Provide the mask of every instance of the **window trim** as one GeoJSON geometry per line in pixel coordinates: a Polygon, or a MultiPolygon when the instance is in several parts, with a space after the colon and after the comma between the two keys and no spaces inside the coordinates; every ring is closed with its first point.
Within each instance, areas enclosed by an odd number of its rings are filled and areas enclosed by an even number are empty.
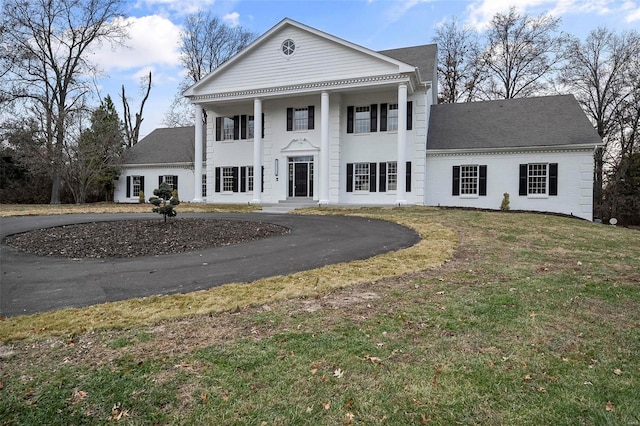
{"type": "Polygon", "coordinates": [[[519,195],[532,199],[544,199],[558,195],[558,163],[533,162],[529,163],[520,164],[519,169],[519,195]],[[531,166],[540,166],[545,165],[545,193],[534,193],[530,192],[531,188],[530,178],[535,177],[531,175],[531,166]]]}

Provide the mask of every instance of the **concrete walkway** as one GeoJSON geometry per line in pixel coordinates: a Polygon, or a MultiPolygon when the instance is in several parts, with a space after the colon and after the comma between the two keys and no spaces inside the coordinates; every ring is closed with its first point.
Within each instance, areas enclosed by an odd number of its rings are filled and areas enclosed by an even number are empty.
{"type": "Polygon", "coordinates": [[[419,236],[411,230],[393,223],[357,217],[291,215],[274,213],[226,214],[181,214],[180,217],[199,217],[270,222],[290,228],[289,234],[236,245],[174,255],[154,256],[125,259],[72,259],[30,255],[3,244],[7,235],[37,229],[87,222],[157,218],[156,213],[140,214],[82,214],[51,216],[27,216],[0,218],[0,315],[10,317],[72,307],[80,307],[112,301],[162,294],[186,293],[234,282],[249,282],[266,277],[289,274],[330,264],[368,258],[374,255],[407,247],[419,242],[419,236]]]}

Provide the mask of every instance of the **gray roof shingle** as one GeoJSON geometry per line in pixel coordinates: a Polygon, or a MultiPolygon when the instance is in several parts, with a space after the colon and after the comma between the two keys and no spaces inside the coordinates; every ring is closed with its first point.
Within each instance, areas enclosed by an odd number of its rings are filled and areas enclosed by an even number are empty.
{"type": "Polygon", "coordinates": [[[411,47],[392,49],[377,52],[379,53],[418,68],[423,81],[433,81],[434,77],[435,65],[437,50],[436,44],[430,44],[426,45],[423,45],[411,47]]]}
{"type": "Polygon", "coordinates": [[[524,147],[536,147],[587,144],[602,144],[601,140],[573,95],[552,96],[464,103],[432,105],[430,113],[427,146],[427,150],[454,149],[490,149],[524,147]]]}
{"type": "Polygon", "coordinates": [[[193,162],[194,150],[195,129],[193,125],[188,127],[164,128],[157,128],[137,143],[125,153],[124,164],[147,164],[170,163],[184,163],[193,162]]]}

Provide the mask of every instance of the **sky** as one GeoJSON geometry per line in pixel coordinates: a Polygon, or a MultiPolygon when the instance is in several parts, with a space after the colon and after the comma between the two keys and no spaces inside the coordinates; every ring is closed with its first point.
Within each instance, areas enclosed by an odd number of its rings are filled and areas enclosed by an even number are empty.
{"type": "Polygon", "coordinates": [[[147,0],[127,0],[123,10],[128,24],[130,37],[125,44],[114,47],[104,45],[94,51],[92,60],[104,72],[97,82],[101,97],[110,95],[118,107],[122,118],[120,94],[124,84],[131,109],[136,111],[142,98],[140,78],[152,71],[152,89],[144,109],[141,137],[163,125],[165,115],[177,93],[184,72],[179,62],[179,38],[182,23],[188,14],[203,10],[218,16],[227,23],[261,35],[286,17],[359,45],[376,51],[431,43],[439,25],[455,17],[459,23],[482,29],[496,12],[505,12],[512,6],[532,16],[548,13],[561,19],[561,30],[583,39],[590,31],[602,26],[619,31],[640,29],[640,0],[399,0],[147,0]]]}

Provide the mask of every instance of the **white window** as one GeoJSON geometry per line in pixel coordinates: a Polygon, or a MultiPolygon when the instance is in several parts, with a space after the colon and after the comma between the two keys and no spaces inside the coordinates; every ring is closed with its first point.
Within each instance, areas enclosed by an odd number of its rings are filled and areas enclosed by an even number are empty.
{"type": "Polygon", "coordinates": [[[355,133],[367,133],[371,131],[370,118],[370,106],[365,106],[363,107],[355,107],[355,133]]]}
{"type": "Polygon", "coordinates": [[[369,179],[370,173],[369,169],[370,165],[369,163],[354,163],[354,191],[369,191],[370,185],[369,179]]]}
{"type": "Polygon", "coordinates": [[[387,162],[387,190],[391,191],[396,190],[397,190],[397,162],[387,162]]]}
{"type": "Polygon", "coordinates": [[[177,190],[176,184],[176,180],[177,176],[171,175],[166,175],[162,177],[162,182],[168,184],[170,187],[171,185],[172,190],[177,190]]]}
{"type": "Polygon", "coordinates": [[[479,179],[478,166],[476,165],[464,165],[460,167],[460,195],[478,195],[478,177],[479,179]]]}
{"type": "Polygon", "coordinates": [[[388,106],[387,117],[387,130],[390,131],[397,131],[398,127],[398,104],[389,104],[388,106]]]}
{"type": "Polygon", "coordinates": [[[291,55],[295,52],[296,46],[294,41],[290,39],[286,39],[282,44],[281,47],[282,51],[285,56],[289,56],[291,55]]]}
{"type": "Polygon", "coordinates": [[[547,194],[547,164],[537,164],[528,164],[527,186],[528,190],[528,194],[532,195],[541,194],[547,194]]]}
{"type": "Polygon", "coordinates": [[[141,189],[141,176],[132,176],[132,191],[133,197],[139,197],[141,189]]]}
{"type": "Polygon", "coordinates": [[[223,122],[223,140],[233,140],[234,138],[234,121],[233,119],[228,117],[224,117],[223,122]]]}
{"type": "Polygon", "coordinates": [[[222,184],[223,182],[222,188],[223,192],[232,192],[234,189],[234,167],[222,167],[222,184]]]}
{"type": "Polygon", "coordinates": [[[250,116],[248,117],[247,132],[247,138],[250,139],[254,138],[254,116],[250,116]]]}
{"type": "Polygon", "coordinates": [[[247,176],[246,175],[247,192],[252,192],[254,187],[254,171],[253,166],[248,166],[246,170],[247,176]]]}
{"type": "Polygon", "coordinates": [[[308,108],[294,108],[294,130],[308,130],[308,119],[309,115],[308,108]]]}

